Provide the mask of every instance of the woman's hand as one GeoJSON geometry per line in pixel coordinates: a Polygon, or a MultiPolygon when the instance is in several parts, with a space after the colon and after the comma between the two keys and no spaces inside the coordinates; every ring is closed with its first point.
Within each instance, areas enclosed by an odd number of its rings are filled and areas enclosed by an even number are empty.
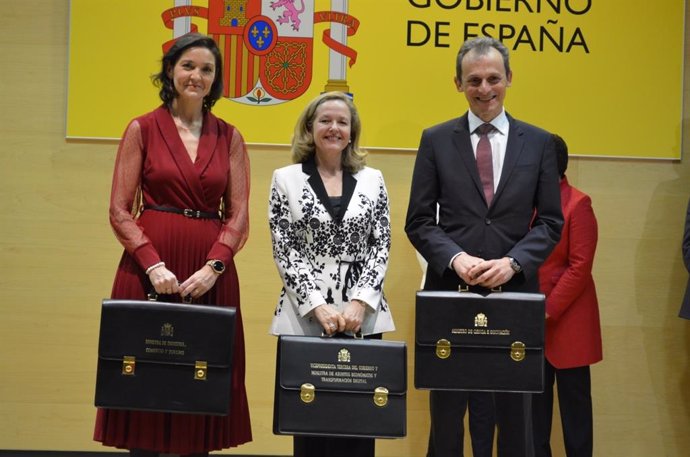
{"type": "Polygon", "coordinates": [[[345,327],[344,331],[350,331],[354,333],[360,332],[367,306],[364,302],[356,299],[352,299],[345,308],[343,315],[345,322],[345,327]]]}
{"type": "Polygon", "coordinates": [[[179,285],[179,293],[183,299],[189,297],[193,299],[199,298],[209,291],[214,285],[219,275],[213,271],[212,267],[208,265],[204,265],[201,269],[198,270],[191,276],[179,285]]]}
{"type": "Polygon", "coordinates": [[[345,320],[341,314],[337,312],[334,308],[326,304],[323,304],[316,307],[313,312],[315,316],[323,328],[325,333],[330,336],[336,333],[345,331],[345,327],[346,325],[345,320]]]}
{"type": "Polygon", "coordinates": [[[148,275],[149,279],[157,294],[173,294],[179,292],[179,288],[178,281],[175,275],[163,265],[161,265],[150,271],[148,275]]]}

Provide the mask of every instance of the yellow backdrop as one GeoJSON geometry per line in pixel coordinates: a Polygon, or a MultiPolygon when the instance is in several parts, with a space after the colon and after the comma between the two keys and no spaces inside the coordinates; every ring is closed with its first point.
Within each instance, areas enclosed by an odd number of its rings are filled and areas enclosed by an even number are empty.
{"type": "MultiPolygon", "coordinates": [[[[250,143],[289,144],[293,122],[275,122],[279,119],[295,119],[307,101],[328,87],[344,87],[353,93],[364,121],[363,145],[374,148],[416,148],[422,128],[465,112],[467,103],[453,88],[454,60],[459,45],[468,37],[487,34],[503,40],[512,51],[514,79],[507,100],[507,109],[532,122],[567,138],[573,154],[594,156],[680,158],[684,0],[653,2],[642,0],[464,0],[298,0],[296,5],[305,4],[301,31],[307,30],[309,54],[302,66],[306,91],[283,104],[242,104],[228,98],[220,100],[214,112],[234,122],[250,143]],[[333,14],[327,20],[342,20],[351,30],[346,44],[357,54],[353,65],[348,57],[337,74],[343,82],[329,85],[336,65],[329,63],[332,52],[321,37],[334,23],[313,20],[314,12],[346,10],[348,16],[333,14]]],[[[185,0],[71,0],[67,136],[73,138],[118,138],[130,118],[149,110],[158,101],[148,76],[158,71],[163,44],[174,37],[162,17],[181,16],[184,9],[170,10],[185,0]]],[[[206,34],[209,22],[198,13],[212,7],[243,3],[234,0],[187,0],[195,8],[188,20],[206,34]]],[[[269,7],[273,0],[247,0],[247,4],[274,22],[287,9],[269,7]]],[[[291,22],[277,27],[279,36],[296,33],[291,22]]]]}

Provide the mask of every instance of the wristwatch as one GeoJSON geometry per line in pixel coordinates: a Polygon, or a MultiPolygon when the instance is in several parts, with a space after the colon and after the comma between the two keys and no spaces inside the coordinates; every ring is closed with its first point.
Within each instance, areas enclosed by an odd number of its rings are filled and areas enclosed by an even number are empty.
{"type": "Polygon", "coordinates": [[[225,266],[223,262],[220,260],[214,260],[216,259],[207,261],[206,265],[210,265],[214,272],[215,273],[219,275],[222,274],[225,270],[225,266]]]}
{"type": "Polygon", "coordinates": [[[520,265],[517,260],[511,257],[508,257],[510,264],[511,267],[515,273],[519,273],[522,271],[522,267],[520,265]]]}

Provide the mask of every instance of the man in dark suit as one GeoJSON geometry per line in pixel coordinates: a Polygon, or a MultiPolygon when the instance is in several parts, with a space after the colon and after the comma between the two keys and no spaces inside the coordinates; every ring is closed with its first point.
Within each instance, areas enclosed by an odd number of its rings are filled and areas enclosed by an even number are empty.
{"type": "MultiPolygon", "coordinates": [[[[684,234],[682,242],[682,251],[684,264],[688,272],[690,273],[690,201],[689,201],[686,213],[686,218],[685,223],[684,234]]],[[[679,316],[686,319],[690,319],[690,280],[689,278],[680,311],[679,316]]]]}
{"type": "MultiPolygon", "coordinates": [[[[455,83],[458,91],[463,92],[469,104],[469,111],[463,116],[432,127],[423,131],[414,169],[406,226],[407,235],[414,246],[429,263],[424,290],[455,290],[463,283],[480,294],[500,286],[505,291],[539,292],[538,268],[558,242],[563,221],[560,205],[559,180],[552,137],[545,131],[511,117],[504,111],[503,102],[512,78],[507,48],[495,39],[483,37],[465,42],[457,55],[455,83]]],[[[468,392],[432,391],[430,395],[431,424],[428,457],[459,457],[463,451],[461,425],[468,392]]],[[[496,393],[494,397],[498,430],[498,456],[533,456],[530,402],[528,394],[496,393]]],[[[490,437],[473,433],[471,441],[488,441],[490,437]]]]}

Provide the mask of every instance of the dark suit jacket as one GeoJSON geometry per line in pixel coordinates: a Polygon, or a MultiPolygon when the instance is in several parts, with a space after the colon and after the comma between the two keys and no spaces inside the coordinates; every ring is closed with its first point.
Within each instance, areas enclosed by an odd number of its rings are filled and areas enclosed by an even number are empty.
{"type": "Polygon", "coordinates": [[[559,240],[563,219],[560,204],[559,179],[553,142],[548,132],[508,116],[510,127],[502,173],[491,206],[487,207],[478,172],[470,138],[468,118],[463,116],[432,127],[423,131],[414,169],[405,230],[412,244],[428,262],[425,289],[451,290],[457,287],[460,278],[448,267],[452,257],[460,251],[486,259],[493,259],[510,256],[519,262],[524,270],[503,286],[504,290],[535,292],[539,290],[537,271],[559,240]]]}
{"type": "MultiPolygon", "coordinates": [[[[684,234],[682,244],[682,252],[685,266],[690,274],[690,201],[687,206],[684,234]]],[[[690,319],[690,278],[687,284],[685,293],[680,311],[679,316],[686,319],[690,319]]]]}
{"type": "Polygon", "coordinates": [[[546,296],[546,311],[550,317],[546,320],[545,337],[545,355],[550,364],[559,369],[573,368],[592,364],[602,360],[602,346],[598,302],[592,271],[598,236],[597,222],[591,204],[591,198],[571,185],[564,177],[561,182],[561,195],[564,224],[560,241],[539,270],[540,289],[546,296]]]}

